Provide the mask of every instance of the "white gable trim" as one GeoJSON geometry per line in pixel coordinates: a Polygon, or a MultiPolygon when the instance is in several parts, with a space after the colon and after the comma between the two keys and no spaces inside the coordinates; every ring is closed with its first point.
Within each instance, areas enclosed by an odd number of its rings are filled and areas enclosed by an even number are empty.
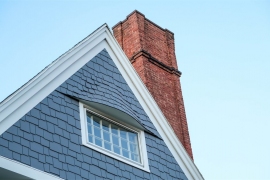
{"type": "Polygon", "coordinates": [[[0,104],[0,135],[4,132],[25,114],[29,111],[78,70],[91,59],[99,53],[102,49],[106,49],[121,73],[124,78],[158,131],[188,179],[194,179],[199,180],[203,178],[196,166],[191,159],[181,143],[178,139],[173,130],[155,101],[141,80],[126,56],[106,25],[105,24],[55,61],[34,78],[6,100],[0,104]]]}
{"type": "Polygon", "coordinates": [[[45,172],[29,166],[18,162],[13,160],[11,160],[2,156],[0,156],[0,167],[11,171],[19,174],[23,175],[32,179],[47,180],[61,180],[63,179],[56,176],[45,172]]]}

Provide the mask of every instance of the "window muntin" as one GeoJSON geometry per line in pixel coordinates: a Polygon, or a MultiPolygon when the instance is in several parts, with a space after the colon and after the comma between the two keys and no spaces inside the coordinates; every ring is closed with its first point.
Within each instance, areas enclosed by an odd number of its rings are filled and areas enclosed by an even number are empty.
{"type": "Polygon", "coordinates": [[[87,124],[88,138],[88,142],[101,148],[119,155],[130,160],[134,161],[138,163],[141,163],[141,158],[139,149],[138,132],[130,130],[129,128],[124,127],[100,117],[95,115],[94,114],[87,111],[87,124]]]}

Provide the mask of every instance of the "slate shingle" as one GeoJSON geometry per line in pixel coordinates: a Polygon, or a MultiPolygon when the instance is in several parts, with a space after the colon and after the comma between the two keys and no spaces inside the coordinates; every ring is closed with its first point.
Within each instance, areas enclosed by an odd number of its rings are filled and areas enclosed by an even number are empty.
{"type": "Polygon", "coordinates": [[[54,151],[49,149],[49,155],[52,157],[58,158],[58,154],[60,154],[54,151]]]}
{"type": "Polygon", "coordinates": [[[73,133],[80,136],[81,134],[81,133],[80,129],[78,129],[75,127],[73,127],[73,133]]]}
{"type": "Polygon", "coordinates": [[[101,172],[100,168],[99,168],[96,166],[92,165],[91,167],[90,165],[90,172],[95,175],[101,177],[101,172]]]}
{"type": "Polygon", "coordinates": [[[65,164],[66,160],[66,155],[62,154],[61,155],[60,153],[58,158],[60,162],[64,162],[65,164]]]}
{"type": "Polygon", "coordinates": [[[25,155],[21,155],[21,162],[27,165],[30,165],[30,157],[25,155]]]}
{"type": "Polygon", "coordinates": [[[80,169],[82,165],[82,163],[81,162],[75,159],[75,166],[79,167],[80,169]]]}
{"type": "Polygon", "coordinates": [[[21,127],[21,130],[28,132],[30,131],[30,126],[28,122],[22,121],[21,124],[20,129],[21,127]]]}
{"type": "Polygon", "coordinates": [[[31,150],[37,152],[38,153],[42,153],[43,155],[43,146],[40,144],[35,142],[31,142],[30,145],[31,150]]]}
{"type": "Polygon", "coordinates": [[[34,141],[38,143],[40,143],[40,136],[36,135],[33,135],[34,141]]]}
{"type": "Polygon", "coordinates": [[[39,159],[38,160],[43,163],[47,162],[45,160],[46,156],[42,154],[39,154],[39,159]]]}
{"type": "Polygon", "coordinates": [[[84,170],[85,169],[80,169],[80,174],[83,178],[88,179],[89,178],[88,174],[89,175],[88,171],[84,170]]]}
{"type": "MultiPolygon", "coordinates": [[[[43,129],[42,129],[37,126],[35,128],[36,134],[42,137],[45,136],[43,129]]],[[[47,133],[46,130],[45,133],[47,133]]],[[[31,141],[33,141],[32,139],[31,141]]],[[[27,137],[27,139],[28,139],[28,138],[27,137]]]]}
{"type": "Polygon", "coordinates": [[[50,110],[48,106],[43,104],[41,104],[41,112],[47,115],[50,115],[50,110]]]}
{"type": "Polygon", "coordinates": [[[28,156],[29,154],[28,153],[28,149],[29,145],[28,147],[23,147],[23,153],[21,154],[28,156]]]}
{"type": "Polygon", "coordinates": [[[48,132],[53,133],[54,133],[54,124],[53,124],[49,122],[47,122],[47,128],[48,132]]]}
{"type": "Polygon", "coordinates": [[[65,138],[60,136],[60,144],[66,147],[68,147],[68,139],[65,138]]]}
{"type": "Polygon", "coordinates": [[[61,174],[60,173],[59,169],[56,168],[52,165],[49,166],[50,172],[51,173],[57,175],[61,174]]]}
{"type": "MultiPolygon", "coordinates": [[[[20,122],[22,121],[19,121],[12,126],[6,131],[6,134],[5,134],[1,134],[0,137],[4,137],[4,135],[6,136],[5,137],[9,136],[10,134],[13,135],[11,134],[16,135],[18,135],[18,131],[19,129],[17,128],[20,128],[20,122]]],[[[10,137],[12,138],[12,136],[10,137]]]]}
{"type": "Polygon", "coordinates": [[[36,133],[35,129],[35,125],[31,123],[29,123],[30,127],[30,131],[33,135],[34,134],[36,133]]]}
{"type": "Polygon", "coordinates": [[[53,134],[53,141],[59,144],[60,142],[60,136],[56,134],[53,134]]]}
{"type": "Polygon", "coordinates": [[[62,153],[62,147],[59,143],[51,142],[50,143],[50,149],[56,152],[61,153],[62,153]]]}
{"type": "Polygon", "coordinates": [[[76,157],[76,152],[73,151],[69,149],[67,149],[68,153],[67,154],[71,156],[76,157]]]}
{"type": "Polygon", "coordinates": [[[9,142],[9,149],[14,152],[16,152],[20,154],[22,154],[22,145],[15,142],[11,142],[13,141],[9,142]]]}
{"type": "Polygon", "coordinates": [[[50,156],[46,156],[46,163],[53,164],[53,158],[50,156]]]}
{"type": "Polygon", "coordinates": [[[0,142],[0,146],[4,147],[8,147],[8,141],[4,139],[3,138],[0,142]]]}
{"type": "Polygon", "coordinates": [[[31,158],[30,161],[31,166],[38,169],[43,170],[44,170],[44,164],[40,162],[35,158],[31,158]]]}
{"type": "Polygon", "coordinates": [[[44,164],[44,171],[46,172],[50,172],[49,166],[51,165],[48,164],[44,164]]]}
{"type": "Polygon", "coordinates": [[[13,159],[11,158],[13,158],[12,154],[12,150],[11,152],[8,148],[2,146],[0,149],[0,151],[1,155],[7,158],[13,159]]]}
{"type": "Polygon", "coordinates": [[[43,138],[41,138],[41,144],[44,146],[49,147],[49,141],[43,138]]]}
{"type": "Polygon", "coordinates": [[[9,140],[7,141],[12,141],[13,139],[13,135],[8,132],[7,132],[3,134],[2,137],[4,139],[9,140]]]}
{"type": "MultiPolygon", "coordinates": [[[[65,136],[67,135],[63,134],[63,130],[57,126],[54,126],[54,132],[59,135],[62,136],[67,137],[65,136]]],[[[64,132],[65,132],[65,131],[64,130],[64,132]]],[[[68,134],[68,136],[69,136],[69,135],[68,134]]]]}
{"type": "Polygon", "coordinates": [[[20,161],[21,159],[21,155],[15,152],[11,153],[13,154],[13,159],[17,161],[20,161]]]}
{"type": "Polygon", "coordinates": [[[75,174],[71,172],[66,171],[66,172],[68,179],[72,179],[70,180],[74,179],[73,180],[75,179],[75,174]]]}
{"type": "Polygon", "coordinates": [[[29,155],[29,156],[34,157],[32,158],[38,159],[38,153],[34,151],[33,152],[30,148],[28,149],[29,155]]]}
{"type": "Polygon", "coordinates": [[[60,170],[60,177],[64,179],[67,179],[66,172],[67,171],[60,170]]]}
{"type": "Polygon", "coordinates": [[[60,128],[64,130],[66,130],[66,122],[59,119],[58,122],[59,129],[60,128]]]}
{"type": "MultiPolygon", "coordinates": [[[[53,141],[53,134],[48,131],[44,131],[41,129],[39,129],[39,131],[44,132],[42,136],[49,141],[53,141]]],[[[36,129],[37,131],[37,128],[36,129]]],[[[40,133],[40,135],[41,135],[41,134],[40,133]]]]}
{"type": "Polygon", "coordinates": [[[58,169],[62,169],[62,164],[57,158],[53,158],[53,166],[58,169]]]}
{"type": "Polygon", "coordinates": [[[31,116],[36,117],[34,118],[40,119],[40,111],[34,108],[34,109],[31,110],[31,116]]]}

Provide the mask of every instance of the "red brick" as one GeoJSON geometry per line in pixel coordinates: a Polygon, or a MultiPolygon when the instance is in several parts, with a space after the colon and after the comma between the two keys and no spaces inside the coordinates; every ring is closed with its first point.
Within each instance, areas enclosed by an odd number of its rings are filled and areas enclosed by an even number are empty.
{"type": "Polygon", "coordinates": [[[144,83],[152,95],[173,129],[175,133],[192,159],[193,157],[188,128],[186,116],[180,81],[180,77],[181,73],[176,69],[178,68],[175,53],[174,34],[168,30],[160,27],[146,18],[143,14],[137,11],[134,11],[123,21],[113,27],[113,32],[116,39],[124,51],[144,83]]]}

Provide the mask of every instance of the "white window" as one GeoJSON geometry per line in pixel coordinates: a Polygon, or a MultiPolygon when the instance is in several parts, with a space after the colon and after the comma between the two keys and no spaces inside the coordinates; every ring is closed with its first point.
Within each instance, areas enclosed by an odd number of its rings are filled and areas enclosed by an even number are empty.
{"type": "Polygon", "coordinates": [[[82,129],[82,139],[83,145],[105,154],[109,156],[117,159],[126,163],[144,170],[149,172],[148,162],[145,142],[144,131],[138,129],[114,120],[98,113],[91,108],[84,105],[80,102],[80,114],[82,129]]]}

